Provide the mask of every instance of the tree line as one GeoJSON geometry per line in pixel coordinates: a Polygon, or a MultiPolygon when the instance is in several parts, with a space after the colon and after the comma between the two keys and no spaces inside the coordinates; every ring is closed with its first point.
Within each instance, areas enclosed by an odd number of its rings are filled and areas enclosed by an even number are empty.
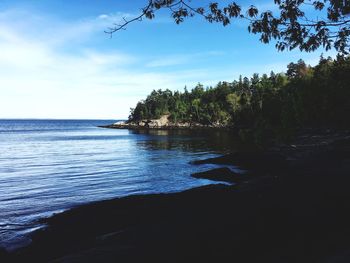
{"type": "Polygon", "coordinates": [[[306,65],[303,60],[288,65],[286,73],[254,74],[250,78],[240,76],[238,80],[231,82],[220,82],[214,87],[205,87],[200,83],[189,91],[185,86],[184,92],[167,90],[153,90],[147,98],[137,103],[136,107],[131,109],[129,121],[139,121],[143,119],[156,119],[165,114],[169,114],[169,118],[174,122],[195,122],[207,125],[215,125],[228,126],[240,129],[253,129],[262,133],[277,134],[288,136],[300,127],[321,128],[350,128],[350,57],[339,56],[335,59],[321,57],[319,63],[313,67],[306,65]]]}

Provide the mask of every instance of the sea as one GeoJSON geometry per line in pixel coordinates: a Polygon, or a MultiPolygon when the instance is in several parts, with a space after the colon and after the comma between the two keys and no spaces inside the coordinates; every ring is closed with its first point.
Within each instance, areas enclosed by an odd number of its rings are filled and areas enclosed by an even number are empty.
{"type": "MultiPolygon", "coordinates": [[[[229,133],[214,131],[170,131],[162,130],[140,131],[99,128],[98,126],[114,123],[118,120],[64,120],[6,119],[0,121],[0,247],[10,251],[28,245],[30,241],[30,234],[37,229],[45,227],[39,220],[83,204],[132,195],[158,193],[171,193],[218,182],[192,178],[190,174],[218,167],[218,165],[203,165],[197,166],[189,163],[194,160],[214,157],[232,150],[235,146],[235,141],[229,133]]],[[[239,172],[235,166],[230,168],[239,172]]]]}

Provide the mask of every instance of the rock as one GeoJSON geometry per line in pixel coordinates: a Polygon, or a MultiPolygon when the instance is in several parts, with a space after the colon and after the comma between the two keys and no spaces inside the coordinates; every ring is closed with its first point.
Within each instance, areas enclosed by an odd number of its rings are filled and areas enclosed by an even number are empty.
{"type": "Polygon", "coordinates": [[[167,127],[169,123],[169,121],[168,119],[170,115],[164,115],[162,116],[158,119],[147,120],[143,122],[146,122],[148,127],[150,128],[154,128],[167,127]]]}
{"type": "Polygon", "coordinates": [[[260,170],[265,169],[274,170],[283,167],[285,167],[286,163],[286,157],[277,153],[267,153],[269,152],[260,153],[254,152],[250,153],[234,153],[222,156],[203,160],[199,160],[191,162],[191,164],[199,165],[202,164],[219,164],[234,165],[252,170],[260,170]]]}
{"type": "Polygon", "coordinates": [[[184,122],[180,123],[181,122],[175,124],[177,127],[186,128],[190,127],[192,125],[188,122],[184,122]]]}
{"type": "Polygon", "coordinates": [[[4,248],[0,247],[0,262],[7,262],[8,258],[9,258],[9,254],[4,248]]]}
{"type": "Polygon", "coordinates": [[[119,121],[113,124],[111,125],[124,125],[127,123],[124,121],[119,121]]]}
{"type": "Polygon", "coordinates": [[[221,181],[233,183],[240,182],[246,179],[243,175],[235,173],[228,168],[218,168],[207,171],[192,174],[191,176],[195,178],[206,179],[217,181],[221,181]]]}
{"type": "Polygon", "coordinates": [[[169,122],[169,119],[168,119],[170,115],[163,115],[158,121],[159,126],[167,126],[169,122]]]}
{"type": "Polygon", "coordinates": [[[152,120],[148,122],[147,125],[149,128],[154,128],[161,127],[160,122],[157,120],[152,120]]]}
{"type": "Polygon", "coordinates": [[[138,126],[143,127],[145,127],[147,123],[146,121],[140,121],[139,123],[138,121],[138,126]]]}

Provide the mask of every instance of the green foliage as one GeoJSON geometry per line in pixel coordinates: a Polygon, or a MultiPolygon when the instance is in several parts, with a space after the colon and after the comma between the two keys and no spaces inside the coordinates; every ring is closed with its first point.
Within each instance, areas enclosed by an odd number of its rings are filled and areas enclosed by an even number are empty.
{"type": "Polygon", "coordinates": [[[238,81],[229,82],[220,82],[214,87],[205,88],[200,83],[189,92],[186,87],[184,92],[165,90],[154,91],[144,100],[139,102],[131,112],[129,119],[133,121],[158,118],[162,115],[169,114],[172,121],[177,122],[189,121],[209,125],[216,125],[231,126],[242,130],[246,129],[255,130],[255,140],[262,140],[279,136],[283,139],[289,139],[298,127],[322,127],[341,128],[350,126],[350,57],[338,56],[336,60],[321,58],[319,64],[314,67],[307,66],[302,60],[289,64],[287,74],[271,72],[269,76],[265,73],[261,77],[255,73],[250,79],[246,77],[240,77],[238,81]]]}
{"type": "Polygon", "coordinates": [[[110,34],[123,29],[130,23],[134,21],[141,21],[143,17],[154,20],[157,10],[164,9],[169,11],[176,24],[182,23],[188,18],[196,16],[200,16],[210,23],[219,23],[225,26],[229,25],[233,19],[244,19],[244,21],[249,21],[248,30],[251,33],[260,35],[260,42],[267,43],[276,40],[276,48],[281,51],[286,50],[290,50],[298,48],[302,51],[311,52],[322,46],[327,50],[333,48],[343,55],[349,54],[350,48],[350,21],[349,17],[350,13],[350,0],[271,0],[275,5],[275,11],[265,10],[259,10],[256,6],[245,3],[246,7],[242,8],[238,3],[232,1],[229,3],[225,0],[207,3],[201,1],[181,0],[148,0],[148,5],[143,8],[141,14],[129,20],[124,18],[122,24],[116,24],[105,32],[110,34]]]}

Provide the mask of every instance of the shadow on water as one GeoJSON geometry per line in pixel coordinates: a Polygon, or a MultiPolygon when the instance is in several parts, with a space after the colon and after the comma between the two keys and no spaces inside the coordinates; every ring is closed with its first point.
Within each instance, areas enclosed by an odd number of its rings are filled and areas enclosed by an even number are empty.
{"type": "Polygon", "coordinates": [[[147,135],[148,139],[146,140],[141,140],[137,142],[137,146],[146,150],[174,150],[174,149],[187,152],[204,152],[223,153],[236,151],[242,147],[244,147],[235,133],[231,131],[205,130],[134,130],[130,130],[130,133],[135,134],[147,135]]]}

